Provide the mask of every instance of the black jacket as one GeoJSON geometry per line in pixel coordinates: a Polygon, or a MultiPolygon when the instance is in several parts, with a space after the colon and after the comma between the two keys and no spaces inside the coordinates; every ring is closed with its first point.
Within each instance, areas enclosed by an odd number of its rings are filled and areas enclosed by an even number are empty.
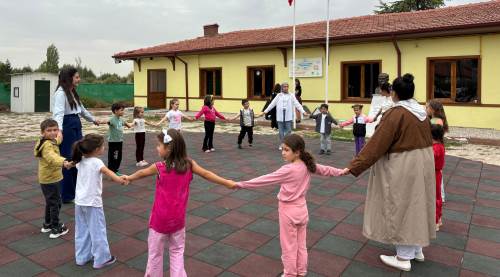
{"type": "MultiPolygon", "coordinates": [[[[325,118],[325,134],[329,135],[331,132],[331,125],[333,122],[336,126],[338,124],[337,120],[332,117],[330,113],[328,113],[325,118]]],[[[322,114],[323,113],[319,113],[315,115],[311,115],[310,118],[312,118],[316,120],[316,124],[315,131],[319,133],[321,128],[322,114]]]]}

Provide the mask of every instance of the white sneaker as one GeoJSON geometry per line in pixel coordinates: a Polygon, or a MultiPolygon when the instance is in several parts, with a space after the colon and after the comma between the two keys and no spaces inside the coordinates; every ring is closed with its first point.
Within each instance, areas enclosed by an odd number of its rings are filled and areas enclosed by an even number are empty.
{"type": "Polygon", "coordinates": [[[411,269],[411,265],[410,261],[401,261],[397,259],[397,256],[392,256],[380,255],[380,258],[383,263],[389,266],[396,268],[400,270],[406,271],[410,271],[411,269]]]}
{"type": "Polygon", "coordinates": [[[215,148],[211,148],[210,150],[211,152],[215,152],[215,148]]]}
{"type": "Polygon", "coordinates": [[[136,167],[141,167],[142,165],[141,166],[141,161],[136,163],[136,167]]]}
{"type": "Polygon", "coordinates": [[[423,262],[425,261],[425,257],[424,256],[423,251],[421,251],[415,254],[415,260],[419,262],[423,262]]]}
{"type": "Polygon", "coordinates": [[[282,149],[282,147],[280,145],[278,149],[281,151],[282,149]]]}
{"type": "Polygon", "coordinates": [[[141,164],[141,166],[146,166],[150,164],[144,160],[140,162],[141,164]]]}

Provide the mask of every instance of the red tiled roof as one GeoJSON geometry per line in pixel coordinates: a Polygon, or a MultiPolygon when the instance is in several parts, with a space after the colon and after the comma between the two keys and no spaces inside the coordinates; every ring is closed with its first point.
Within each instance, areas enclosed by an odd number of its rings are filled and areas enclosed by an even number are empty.
{"type": "MultiPolygon", "coordinates": [[[[335,20],[330,21],[330,37],[335,41],[354,39],[363,39],[388,37],[397,35],[420,34],[434,32],[485,27],[500,27],[500,0],[414,12],[362,16],[335,20]]],[[[112,57],[120,59],[154,56],[160,55],[165,56],[180,54],[197,53],[214,50],[228,50],[242,48],[272,46],[289,46],[292,40],[292,25],[284,27],[237,31],[219,34],[212,37],[202,37],[123,52],[117,53],[112,57]]],[[[313,42],[323,40],[326,34],[326,21],[296,25],[296,39],[297,43],[313,42]]]]}

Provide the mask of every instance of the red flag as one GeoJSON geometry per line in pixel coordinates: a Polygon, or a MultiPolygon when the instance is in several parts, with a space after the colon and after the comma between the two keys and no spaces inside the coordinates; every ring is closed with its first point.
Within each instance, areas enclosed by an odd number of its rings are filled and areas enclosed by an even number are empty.
{"type": "Polygon", "coordinates": [[[293,0],[288,0],[289,5],[291,6],[293,2],[293,0]]]}

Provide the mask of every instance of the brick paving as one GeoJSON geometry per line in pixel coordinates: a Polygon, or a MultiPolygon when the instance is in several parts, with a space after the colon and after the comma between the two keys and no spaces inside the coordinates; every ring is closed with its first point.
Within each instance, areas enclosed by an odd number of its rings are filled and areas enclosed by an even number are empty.
{"type": "MultiPolygon", "coordinates": [[[[412,272],[404,273],[388,268],[379,261],[378,254],[393,254],[393,247],[368,240],[362,236],[361,229],[367,181],[367,173],[357,179],[351,176],[336,178],[313,177],[308,197],[310,223],[308,227],[309,276],[500,276],[500,167],[454,157],[447,157],[444,173],[447,191],[447,201],[444,207],[444,225],[436,240],[424,250],[426,263],[412,263],[412,272]]],[[[0,266],[0,276],[142,276],[146,265],[147,255],[147,224],[154,191],[154,180],[147,178],[125,187],[105,181],[104,188],[104,202],[109,242],[113,254],[118,257],[118,262],[110,268],[95,271],[88,265],[80,268],[74,264],[74,205],[64,205],[60,217],[70,228],[70,233],[61,239],[50,239],[39,231],[43,218],[44,200],[37,181],[37,162],[32,156],[33,143],[10,144],[0,144],[0,266]]],[[[279,187],[268,187],[263,189],[231,191],[195,177],[192,183],[187,221],[186,268],[189,276],[277,276],[282,270],[279,247],[276,193],[279,187]]],[[[236,134],[215,134],[216,152],[207,154],[201,152],[202,133],[185,133],[190,156],[202,166],[228,178],[244,180],[272,171],[282,164],[275,136],[257,135],[253,148],[236,149],[236,134]]],[[[317,157],[319,162],[343,168],[353,155],[353,143],[334,141],[333,155],[317,157]]],[[[133,137],[126,134],[124,159],[121,171],[128,174],[135,171],[134,151],[135,147],[133,137]]],[[[148,133],[146,155],[148,161],[156,160],[154,135],[148,133]]],[[[318,139],[306,139],[307,146],[314,154],[319,146],[318,139]]],[[[165,270],[168,277],[168,257],[165,255],[165,270]]]]}

